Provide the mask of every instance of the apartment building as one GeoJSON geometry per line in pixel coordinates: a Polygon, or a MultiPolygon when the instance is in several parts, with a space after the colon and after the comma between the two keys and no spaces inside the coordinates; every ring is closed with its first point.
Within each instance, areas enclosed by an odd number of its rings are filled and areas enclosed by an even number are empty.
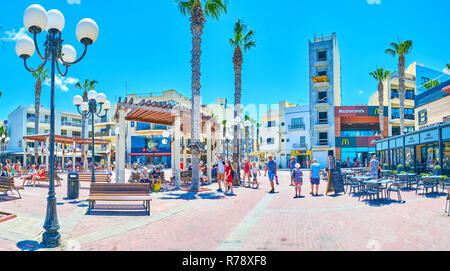
{"type": "Polygon", "coordinates": [[[287,130],[287,135],[286,140],[285,151],[287,155],[285,160],[289,161],[291,157],[295,157],[296,161],[300,164],[302,168],[308,168],[311,162],[311,145],[310,118],[309,105],[295,105],[285,109],[285,118],[287,130]]]}
{"type": "Polygon", "coordinates": [[[327,165],[329,156],[335,156],[335,125],[334,121],[335,117],[335,113],[334,106],[341,106],[341,69],[339,48],[336,33],[334,33],[330,36],[326,37],[315,37],[313,41],[309,41],[309,102],[311,129],[311,135],[312,155],[320,164],[323,168],[327,165]]]}

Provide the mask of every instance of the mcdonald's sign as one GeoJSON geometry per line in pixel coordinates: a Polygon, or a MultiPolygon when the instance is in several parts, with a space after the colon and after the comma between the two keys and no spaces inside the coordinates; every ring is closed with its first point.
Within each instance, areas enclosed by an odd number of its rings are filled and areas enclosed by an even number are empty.
{"type": "Polygon", "coordinates": [[[352,148],[356,147],[356,138],[354,137],[340,137],[336,138],[336,147],[347,148],[352,148]]]}

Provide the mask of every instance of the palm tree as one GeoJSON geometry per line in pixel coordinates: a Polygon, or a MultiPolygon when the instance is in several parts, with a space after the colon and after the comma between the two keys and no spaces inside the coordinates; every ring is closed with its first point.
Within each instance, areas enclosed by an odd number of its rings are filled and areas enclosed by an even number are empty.
{"type": "Polygon", "coordinates": [[[440,81],[439,83],[439,80],[431,80],[422,85],[428,90],[435,87],[435,86],[439,85],[440,81]]]}
{"type": "Polygon", "coordinates": [[[413,44],[411,40],[401,41],[399,38],[399,43],[392,42],[390,45],[392,47],[385,50],[385,53],[393,56],[394,57],[398,55],[398,64],[399,86],[400,110],[400,126],[401,134],[404,135],[404,114],[405,92],[405,56],[410,52],[412,48],[412,44],[413,44]]]}
{"type": "MultiPolygon", "coordinates": [[[[222,121],[223,133],[224,142],[223,147],[223,153],[225,156],[227,149],[226,149],[227,147],[225,143],[227,143],[226,134],[226,128],[227,120],[224,120],[222,121]]],[[[228,159],[226,158],[228,157],[224,158],[224,159],[228,159]]]]}
{"type": "Polygon", "coordinates": [[[381,137],[383,140],[384,136],[384,89],[383,82],[389,77],[390,73],[388,70],[384,70],[383,68],[378,68],[375,71],[370,73],[371,76],[378,81],[378,85],[379,103],[379,115],[380,129],[381,137]]]}
{"type": "MultiPolygon", "coordinates": [[[[50,76],[48,72],[48,69],[45,68],[38,71],[32,73],[33,78],[37,79],[36,80],[35,87],[35,103],[34,107],[35,111],[35,120],[34,118],[35,126],[35,135],[39,134],[39,124],[40,104],[40,100],[42,88],[42,82],[48,79],[50,76]]],[[[35,142],[34,147],[35,158],[35,162],[37,163],[39,155],[38,146],[37,142],[35,142]]]]}
{"type": "MultiPolygon", "coordinates": [[[[241,88],[242,84],[241,77],[242,73],[243,55],[242,48],[244,52],[256,46],[256,42],[253,40],[254,36],[254,30],[247,31],[248,26],[244,24],[238,19],[234,27],[234,38],[229,39],[230,45],[234,48],[233,59],[235,77],[234,114],[235,119],[240,115],[241,107],[240,109],[241,101],[241,88]]],[[[234,127],[234,138],[238,140],[233,140],[233,163],[235,169],[239,170],[239,157],[238,152],[239,148],[240,140],[238,125],[234,127]]],[[[239,174],[235,174],[236,178],[232,181],[236,184],[234,185],[239,185],[239,174]]]]}
{"type": "MultiPolygon", "coordinates": [[[[86,102],[88,101],[88,97],[87,95],[88,91],[96,89],[95,88],[95,87],[98,83],[98,81],[96,80],[85,79],[83,83],[77,82],[75,85],[75,87],[83,91],[83,101],[86,102]]],[[[86,117],[83,113],[82,118],[82,124],[81,122],[82,127],[81,138],[85,138],[86,128],[86,117]]],[[[84,164],[86,157],[86,150],[87,146],[86,145],[82,145],[82,150],[81,159],[83,163],[84,164]]],[[[91,132],[94,133],[94,131],[91,132]]]]}
{"type": "Polygon", "coordinates": [[[191,84],[192,94],[191,104],[192,102],[191,117],[191,141],[192,163],[192,180],[191,191],[199,191],[200,183],[198,171],[199,157],[199,139],[201,120],[200,104],[201,100],[200,93],[201,85],[200,80],[201,74],[200,70],[201,58],[201,48],[203,29],[207,17],[218,20],[221,14],[227,12],[227,0],[175,0],[181,13],[190,16],[192,40],[191,63],[192,80],[191,84]]]}

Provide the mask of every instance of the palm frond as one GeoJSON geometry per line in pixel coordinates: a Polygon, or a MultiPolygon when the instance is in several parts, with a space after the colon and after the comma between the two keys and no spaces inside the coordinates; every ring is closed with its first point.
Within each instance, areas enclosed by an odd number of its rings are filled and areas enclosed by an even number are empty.
{"type": "Polygon", "coordinates": [[[206,2],[205,3],[204,11],[206,16],[214,19],[217,20],[219,19],[221,14],[223,13],[227,13],[227,10],[228,0],[202,0],[206,2]]]}
{"type": "Polygon", "coordinates": [[[385,53],[390,55],[394,57],[396,56],[396,51],[395,51],[392,49],[387,49],[386,48],[385,53]]]}
{"type": "Polygon", "coordinates": [[[195,2],[198,2],[198,0],[175,0],[178,5],[179,10],[182,14],[186,16],[187,15],[191,14],[192,7],[194,6],[195,2]]]}

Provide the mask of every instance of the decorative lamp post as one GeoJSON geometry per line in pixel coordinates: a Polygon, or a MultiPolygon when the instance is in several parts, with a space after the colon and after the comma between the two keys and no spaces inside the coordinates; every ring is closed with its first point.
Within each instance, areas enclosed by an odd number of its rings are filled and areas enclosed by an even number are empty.
{"type": "Polygon", "coordinates": [[[84,19],[79,22],[76,29],[76,35],[78,39],[85,47],[82,56],[76,60],[76,51],[71,45],[62,45],[63,41],[61,34],[65,24],[65,20],[63,14],[59,11],[54,9],[47,12],[42,6],[35,4],[28,7],[25,11],[23,20],[26,30],[33,35],[33,39],[27,36],[22,37],[17,40],[15,49],[18,56],[23,59],[25,68],[30,72],[35,72],[41,70],[47,62],[50,62],[51,68],[51,93],[50,122],[50,144],[49,191],[47,201],[47,211],[44,225],[43,244],[47,247],[57,247],[60,243],[59,225],[57,217],[56,206],[56,201],[54,185],[54,153],[55,115],[55,75],[56,71],[63,77],[67,75],[69,66],[73,65],[81,61],[86,54],[88,46],[94,43],[98,36],[98,25],[91,19],[84,19]],[[43,62],[37,69],[28,68],[27,61],[33,54],[36,51],[43,62]],[[45,50],[42,55],[37,44],[37,35],[45,30],[48,33],[44,44],[45,50]],[[65,67],[64,73],[60,70],[59,62],[65,67]]]}
{"type": "Polygon", "coordinates": [[[0,139],[1,145],[2,156],[4,156],[6,149],[6,147],[8,143],[10,140],[10,139],[8,136],[7,138],[5,134],[3,134],[0,139]]]}
{"type": "Polygon", "coordinates": [[[245,145],[246,151],[246,158],[248,158],[249,154],[249,127],[251,126],[251,122],[247,120],[243,124],[245,128],[245,141],[246,147],[245,145]]]}
{"type": "Polygon", "coordinates": [[[74,105],[77,106],[77,109],[80,115],[86,117],[86,119],[91,118],[92,132],[91,134],[92,138],[92,148],[91,155],[92,153],[91,164],[91,183],[95,183],[95,129],[94,127],[95,121],[94,117],[96,116],[102,118],[106,116],[108,111],[111,107],[110,103],[107,99],[105,94],[101,93],[98,94],[95,90],[88,91],[88,102],[83,102],[83,97],[79,95],[74,96],[73,101],[74,105]],[[104,110],[104,114],[102,116],[102,109],[104,110]]]}

